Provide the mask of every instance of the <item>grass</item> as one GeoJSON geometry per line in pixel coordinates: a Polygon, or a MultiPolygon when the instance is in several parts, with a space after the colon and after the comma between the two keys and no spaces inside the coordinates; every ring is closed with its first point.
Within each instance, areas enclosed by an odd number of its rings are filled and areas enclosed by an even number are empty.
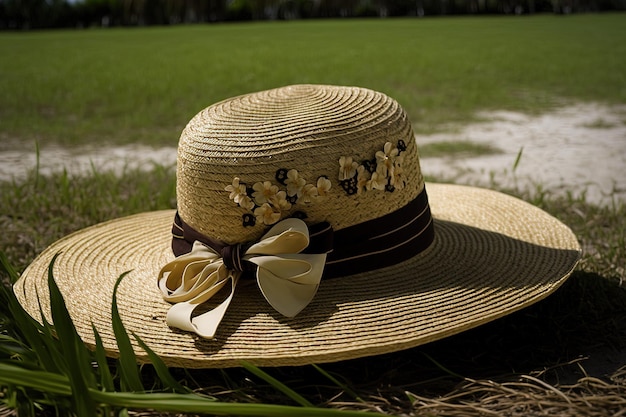
{"type": "Polygon", "coordinates": [[[225,24],[128,29],[0,33],[0,56],[11,58],[0,60],[0,136],[6,147],[39,140],[41,144],[118,143],[175,144],[186,121],[209,104],[234,95],[294,83],[326,83],[369,87],[390,94],[406,108],[418,132],[429,132],[451,122],[466,122],[474,118],[478,110],[503,109],[538,112],[563,101],[599,101],[611,104],[626,102],[626,27],[623,14],[511,17],[477,17],[424,19],[327,20],[225,24]]]}
{"type": "Polygon", "coordinates": [[[452,158],[467,157],[473,157],[487,155],[491,155],[501,153],[501,150],[491,145],[463,140],[458,141],[442,141],[423,144],[419,148],[421,157],[448,157],[452,158]]]}
{"type": "MultiPolygon", "coordinates": [[[[471,121],[479,110],[516,110],[537,113],[563,101],[593,100],[611,104],[626,103],[626,27],[620,14],[558,17],[407,19],[248,23],[137,29],[0,33],[0,54],[11,59],[0,60],[0,149],[41,143],[43,149],[52,142],[67,145],[119,143],[175,144],[181,129],[193,114],[210,103],[236,94],[293,83],[305,82],[361,85],[389,93],[406,108],[418,132],[428,132],[451,123],[471,121]]],[[[113,414],[126,415],[222,414],[237,415],[350,415],[343,410],[400,415],[537,415],[550,410],[553,414],[602,416],[615,415],[626,409],[626,326],[626,240],[626,204],[596,206],[587,202],[584,195],[556,197],[538,185],[534,190],[504,190],[532,202],[567,223],[581,240],[585,255],[574,274],[555,294],[532,306],[491,323],[437,342],[392,354],[316,366],[260,369],[251,366],[225,370],[187,370],[165,367],[154,357],[152,365],[136,366],[129,351],[124,362],[105,358],[103,350],[87,351],[77,339],[57,293],[54,304],[56,328],[36,324],[20,310],[7,286],[0,288],[0,405],[0,416],[17,409],[21,415],[113,414]]],[[[148,171],[129,168],[117,173],[94,170],[87,176],[71,176],[64,172],[43,176],[35,168],[24,181],[0,182],[0,251],[6,256],[0,280],[6,285],[45,247],[62,236],[95,223],[133,213],[175,207],[175,174],[173,168],[155,165],[148,171]]],[[[464,143],[440,143],[422,153],[475,154],[495,151],[464,143]]],[[[120,344],[128,346],[123,328],[117,323],[120,344]]]]}
{"type": "Polygon", "coordinates": [[[1,203],[0,214],[0,226],[5,232],[0,242],[0,246],[18,270],[22,270],[33,257],[56,239],[88,225],[129,214],[150,210],[155,210],[175,207],[176,202],[175,191],[175,173],[173,168],[155,165],[148,173],[135,168],[124,172],[99,172],[94,170],[90,176],[70,176],[66,171],[49,176],[39,175],[36,169],[31,172],[27,179],[21,182],[0,182],[1,203]]]}

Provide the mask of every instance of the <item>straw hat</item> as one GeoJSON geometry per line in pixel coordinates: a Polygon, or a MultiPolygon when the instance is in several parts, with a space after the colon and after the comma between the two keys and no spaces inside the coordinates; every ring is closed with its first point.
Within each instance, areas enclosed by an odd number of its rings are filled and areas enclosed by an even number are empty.
{"type": "MultiPolygon", "coordinates": [[[[177,179],[178,211],[149,212],[110,221],[81,230],[54,243],[29,266],[13,288],[19,301],[33,317],[40,319],[40,305],[50,321],[47,270],[52,257],[59,253],[53,272],[79,334],[88,345],[94,346],[93,322],[111,356],[119,354],[111,324],[111,303],[115,283],[121,273],[132,271],[122,279],[117,291],[118,307],[127,331],[136,334],[170,366],[197,367],[230,367],[248,361],[263,367],[328,362],[396,351],[450,336],[514,312],[551,294],[571,274],[581,254],[578,241],[569,228],[545,212],[519,199],[486,189],[454,185],[424,183],[412,126],[398,103],[384,94],[363,88],[311,85],[295,85],[232,98],[212,105],[195,116],[182,132],[178,148],[177,179]]],[[[149,360],[137,346],[139,359],[149,360]]]]}

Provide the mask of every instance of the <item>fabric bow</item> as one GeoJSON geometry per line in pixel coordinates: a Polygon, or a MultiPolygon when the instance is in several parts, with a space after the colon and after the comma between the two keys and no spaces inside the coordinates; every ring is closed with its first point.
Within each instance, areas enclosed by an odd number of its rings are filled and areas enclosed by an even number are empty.
{"type": "MultiPolygon", "coordinates": [[[[205,338],[212,339],[233,297],[237,283],[242,273],[244,260],[256,265],[256,279],[263,296],[274,309],[286,317],[294,317],[309,304],[317,292],[326,260],[326,254],[300,254],[309,244],[309,229],[301,219],[288,218],[274,225],[258,242],[253,244],[241,255],[236,247],[234,255],[225,260],[222,255],[199,241],[194,242],[191,252],[180,256],[163,267],[159,275],[159,285],[165,300],[174,304],[167,313],[166,321],[169,326],[188,331],[192,331],[205,338]],[[230,295],[216,307],[192,318],[194,310],[219,292],[227,283],[231,286],[230,295]]],[[[232,245],[228,251],[234,250],[232,245]]]]}

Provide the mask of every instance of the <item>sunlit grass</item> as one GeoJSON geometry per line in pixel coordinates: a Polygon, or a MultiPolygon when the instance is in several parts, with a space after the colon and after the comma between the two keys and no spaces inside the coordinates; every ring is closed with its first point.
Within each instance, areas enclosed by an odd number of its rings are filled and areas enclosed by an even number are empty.
{"type": "Polygon", "coordinates": [[[207,105],[234,95],[295,83],[323,83],[360,86],[382,91],[397,99],[407,111],[418,132],[428,132],[450,122],[467,122],[480,110],[501,109],[536,112],[567,101],[593,100],[613,104],[626,102],[626,25],[621,14],[600,15],[511,17],[478,17],[421,19],[327,20],[224,24],[128,29],[0,33],[0,56],[9,57],[0,61],[0,139],[16,143],[39,139],[44,146],[52,140],[66,144],[89,143],[142,143],[175,145],[182,128],[191,117],[207,105]]]}
{"type": "Polygon", "coordinates": [[[24,181],[0,182],[0,227],[4,231],[0,236],[0,247],[11,260],[12,264],[20,271],[40,252],[54,241],[74,231],[99,222],[143,211],[174,208],[176,204],[174,168],[154,165],[152,170],[129,169],[115,172],[93,170],[89,175],[73,176],[64,171],[47,176],[40,175],[35,168],[24,181]]]}
{"type": "MultiPolygon", "coordinates": [[[[426,132],[452,122],[466,122],[483,109],[505,109],[538,112],[567,100],[593,100],[620,104],[625,102],[626,30],[622,15],[589,15],[568,17],[415,19],[283,22],[162,28],[14,33],[0,33],[0,53],[12,59],[0,60],[0,147],[30,142],[76,144],[141,142],[174,146],[186,121],[202,107],[229,96],[291,83],[311,82],[367,86],[390,94],[406,108],[418,131],[426,132]]],[[[557,196],[539,186],[531,190],[505,190],[544,209],[571,227],[583,245],[583,258],[572,278],[551,297],[527,309],[468,332],[404,352],[313,367],[189,371],[165,368],[156,357],[153,365],[138,366],[132,361],[107,359],[102,348],[90,353],[75,336],[56,293],[56,329],[33,322],[20,308],[5,285],[0,294],[0,402],[24,415],[62,415],[98,408],[102,415],[124,415],[125,410],[247,415],[331,415],[343,409],[404,414],[459,412],[478,415],[497,402],[481,403],[481,395],[507,403],[491,409],[496,415],[514,411],[538,389],[544,389],[534,405],[590,415],[600,407],[605,414],[623,411],[623,371],[602,384],[582,382],[564,393],[544,384],[558,384],[564,370],[584,370],[586,354],[607,346],[619,351],[624,349],[624,330],[620,325],[626,317],[626,206],[622,203],[599,206],[587,202],[584,194],[557,196]],[[76,370],[67,364],[76,358],[76,370]]],[[[24,181],[0,182],[0,251],[6,255],[2,283],[8,285],[49,243],[88,225],[138,212],[176,207],[174,168],[155,165],[148,170],[98,171],[76,177],[63,172],[42,176],[35,168],[24,181]]],[[[443,143],[420,147],[423,156],[497,152],[465,143],[443,143]]],[[[126,356],[128,348],[118,321],[118,337],[126,356]]],[[[600,118],[594,127],[605,128],[600,118]]]]}

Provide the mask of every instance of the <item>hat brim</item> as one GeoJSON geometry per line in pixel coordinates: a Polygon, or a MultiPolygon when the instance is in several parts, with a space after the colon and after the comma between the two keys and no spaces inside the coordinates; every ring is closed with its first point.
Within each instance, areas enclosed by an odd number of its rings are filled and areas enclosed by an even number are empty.
{"type": "MultiPolygon", "coordinates": [[[[127,331],[137,335],[170,366],[195,368],[240,366],[245,361],[261,366],[280,366],[330,362],[386,353],[417,346],[467,330],[518,310],[545,297],[557,289],[572,272],[580,257],[580,246],[571,230],[549,214],[523,201],[498,192],[472,187],[428,183],[427,190],[435,224],[435,239],[430,248],[407,261],[372,271],[323,281],[313,301],[295,318],[284,318],[268,305],[253,282],[238,286],[236,295],[213,340],[202,339],[194,334],[169,328],[164,321],[170,305],[164,301],[157,286],[159,268],[173,258],[170,247],[170,230],[175,211],[149,212],[109,221],[76,232],[52,244],[26,269],[13,288],[18,300],[33,317],[40,319],[40,305],[49,321],[48,266],[53,256],[59,253],[53,273],[78,332],[85,343],[94,347],[93,323],[97,329],[110,356],[118,356],[118,350],[111,324],[111,304],[114,285],[121,273],[131,271],[121,282],[117,295],[118,308],[127,331]]],[[[136,346],[138,359],[148,361],[147,355],[136,346]]]]}

